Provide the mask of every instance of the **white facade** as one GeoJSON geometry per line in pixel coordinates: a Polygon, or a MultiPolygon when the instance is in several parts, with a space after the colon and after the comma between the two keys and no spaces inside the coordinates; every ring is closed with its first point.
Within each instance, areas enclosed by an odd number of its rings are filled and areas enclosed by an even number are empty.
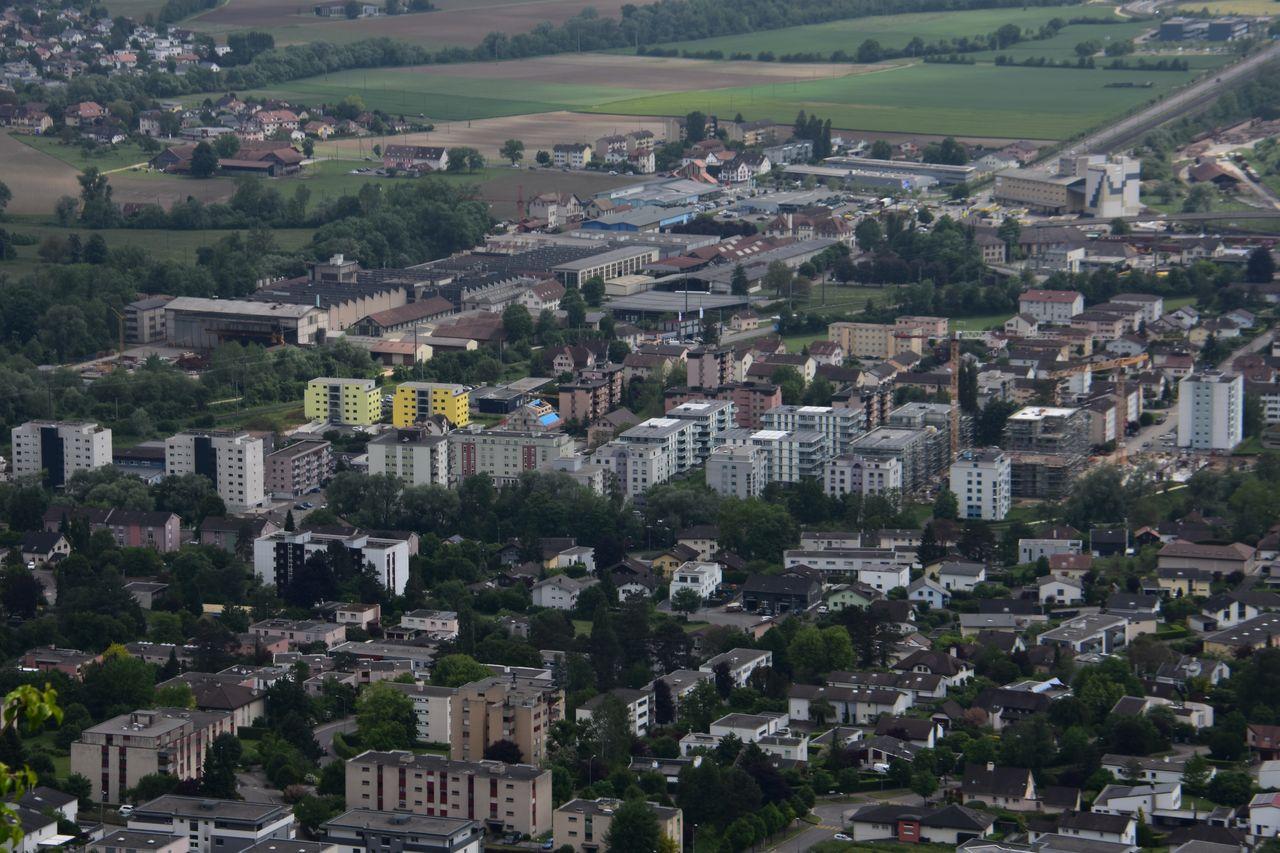
{"type": "Polygon", "coordinates": [[[426,743],[447,744],[451,743],[452,707],[453,696],[458,692],[455,688],[420,683],[406,684],[392,681],[387,683],[410,698],[413,703],[417,739],[426,743]]]}
{"type": "Polygon", "coordinates": [[[817,432],[825,437],[830,445],[832,454],[838,455],[846,452],[850,443],[862,433],[865,416],[861,408],[838,408],[823,406],[804,406],[784,405],[770,409],[763,414],[762,425],[764,429],[794,432],[801,431],[817,432]]]}
{"type": "Polygon", "coordinates": [[[712,451],[706,462],[705,480],[708,487],[719,494],[744,500],[759,496],[768,482],[769,455],[766,449],[758,446],[721,446],[712,451]]]}
{"type": "Polygon", "coordinates": [[[842,456],[830,460],[824,465],[823,482],[825,493],[833,497],[838,497],[851,493],[866,495],[885,495],[902,491],[903,468],[901,459],[894,457],[876,458],[866,457],[856,453],[842,456]]]}
{"type": "Polygon", "coordinates": [[[1022,294],[1019,301],[1019,313],[1031,316],[1038,322],[1064,324],[1069,322],[1072,317],[1084,310],[1084,298],[1081,293],[1074,291],[1029,290],[1022,294]]]}
{"type": "Polygon", "coordinates": [[[563,575],[557,575],[537,582],[533,585],[531,599],[534,606],[563,610],[571,610],[576,606],[578,598],[582,591],[597,581],[591,580],[579,580],[563,575]]]}
{"type": "Polygon", "coordinates": [[[412,430],[400,430],[387,433],[368,443],[369,474],[391,473],[401,479],[406,486],[429,485],[447,486],[449,482],[448,473],[449,447],[446,435],[407,435],[412,430]]]}
{"type": "Polygon", "coordinates": [[[697,455],[698,446],[706,446],[708,455],[711,449],[705,437],[699,442],[700,424],[695,419],[665,418],[652,418],[625,431],[614,440],[596,449],[591,461],[613,473],[626,496],[631,497],[641,494],[653,485],[664,483],[694,466],[700,460],[697,455]]]}
{"type": "Polygon", "coordinates": [[[410,554],[409,541],[405,539],[372,536],[362,531],[355,530],[342,533],[324,533],[317,531],[278,531],[254,540],[254,572],[265,584],[283,588],[312,555],[326,552],[332,544],[340,544],[355,559],[370,567],[382,586],[395,595],[403,594],[408,575],[410,554]]]}
{"type": "Polygon", "coordinates": [[[1004,520],[1011,507],[1011,463],[1009,458],[997,448],[963,451],[950,467],[950,489],[957,497],[960,519],[1004,520]]]}
{"type": "Polygon", "coordinates": [[[704,600],[712,595],[723,581],[723,573],[719,564],[707,562],[691,562],[685,563],[674,571],[669,588],[669,596],[673,598],[680,590],[687,589],[691,590],[704,600]]]}
{"type": "Polygon", "coordinates": [[[230,511],[241,511],[262,505],[266,499],[264,487],[264,448],[262,439],[252,436],[246,432],[183,432],[167,439],[165,450],[165,473],[169,476],[201,473],[213,482],[217,492],[230,511]]]}
{"type": "Polygon", "coordinates": [[[735,427],[736,407],[732,401],[722,400],[692,400],[673,408],[665,414],[664,418],[688,421],[693,427],[692,437],[694,458],[700,462],[706,459],[716,447],[720,446],[722,436],[730,429],[735,427]]]}
{"type": "Polygon", "coordinates": [[[1127,157],[1116,157],[1109,160],[1100,155],[1092,155],[1085,171],[1085,212],[1099,219],[1136,216],[1141,212],[1142,206],[1139,200],[1140,178],[1140,161],[1127,157]]]}
{"type": "Polygon", "coordinates": [[[292,811],[282,806],[266,804],[242,804],[230,801],[166,795],[139,807],[129,820],[128,829],[172,835],[176,831],[187,836],[192,853],[215,853],[222,850],[239,850],[268,839],[292,839],[295,834],[295,821],[292,811]],[[242,815],[246,811],[253,812],[252,816],[242,815]]]}
{"type": "Polygon", "coordinates": [[[112,464],[112,431],[90,422],[29,421],[11,430],[12,452],[11,468],[14,477],[35,477],[43,470],[48,472],[50,484],[56,487],[65,484],[76,471],[94,469],[112,464]],[[45,458],[44,449],[51,450],[50,458],[45,458]]]}
{"type": "Polygon", "coordinates": [[[877,565],[866,565],[857,572],[858,581],[882,592],[886,592],[897,587],[907,587],[910,581],[910,575],[909,568],[905,566],[896,566],[887,564],[877,565]]]}
{"type": "Polygon", "coordinates": [[[1244,391],[1243,378],[1238,375],[1229,375],[1213,372],[1189,374],[1179,382],[1177,446],[1199,450],[1231,450],[1243,440],[1244,391]]]}

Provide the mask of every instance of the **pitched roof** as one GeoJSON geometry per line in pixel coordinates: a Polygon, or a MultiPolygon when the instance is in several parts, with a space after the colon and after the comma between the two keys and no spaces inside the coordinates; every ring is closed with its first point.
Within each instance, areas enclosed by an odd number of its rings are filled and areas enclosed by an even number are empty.
{"type": "Polygon", "coordinates": [[[962,787],[966,793],[987,794],[1017,798],[1024,797],[1031,771],[1026,768],[1005,767],[967,763],[964,769],[962,787]]]}

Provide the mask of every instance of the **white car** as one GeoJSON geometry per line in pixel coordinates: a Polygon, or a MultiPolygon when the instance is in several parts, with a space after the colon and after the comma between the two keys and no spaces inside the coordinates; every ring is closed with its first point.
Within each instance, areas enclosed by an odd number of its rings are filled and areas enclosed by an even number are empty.
{"type": "Polygon", "coordinates": [[[853,839],[848,835],[844,833],[838,833],[833,836],[834,840],[844,842],[851,842],[853,839]]]}
{"type": "Polygon", "coordinates": [[[134,813],[134,805],[125,804],[118,807],[118,815],[123,818],[128,818],[134,813]]]}

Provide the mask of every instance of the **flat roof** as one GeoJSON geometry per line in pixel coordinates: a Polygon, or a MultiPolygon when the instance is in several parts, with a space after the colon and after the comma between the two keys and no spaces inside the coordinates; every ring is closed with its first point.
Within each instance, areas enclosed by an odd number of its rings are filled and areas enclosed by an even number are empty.
{"type": "Polygon", "coordinates": [[[264,317],[275,316],[299,319],[314,311],[323,311],[312,304],[292,304],[276,301],[229,300],[192,297],[179,297],[170,301],[166,307],[167,311],[264,317]]]}
{"type": "Polygon", "coordinates": [[[700,308],[713,310],[748,305],[750,300],[746,297],[727,294],[717,294],[701,291],[650,291],[614,298],[607,305],[615,313],[622,311],[633,311],[663,313],[675,313],[696,310],[700,308]]]}
{"type": "MultiPolygon", "coordinates": [[[[658,251],[654,246],[628,246],[601,252],[585,257],[555,265],[554,270],[574,271],[588,269],[618,260],[650,255],[658,251]]],[[[637,211],[628,211],[628,213],[637,214],[647,210],[643,208],[637,211]]],[[[668,218],[664,216],[654,218],[655,220],[668,218]]],[[[609,217],[601,217],[600,221],[605,221],[609,217]]]]}
{"type": "Polygon", "coordinates": [[[461,818],[429,816],[403,812],[379,811],[364,809],[352,809],[322,824],[326,829],[331,827],[363,831],[375,831],[383,833],[411,833],[418,835],[451,836],[468,829],[478,830],[478,824],[473,820],[461,818]]]}
{"type": "Polygon", "coordinates": [[[169,794],[159,797],[137,807],[132,819],[142,821],[147,814],[179,815],[209,817],[227,820],[260,822],[285,816],[289,812],[284,805],[269,803],[256,803],[234,800],[182,796],[169,794]]]}
{"type": "Polygon", "coordinates": [[[1074,408],[1035,406],[1029,406],[1020,409],[1009,417],[1010,420],[1024,420],[1029,421],[1055,417],[1063,418],[1072,416],[1080,410],[1074,408]]]}

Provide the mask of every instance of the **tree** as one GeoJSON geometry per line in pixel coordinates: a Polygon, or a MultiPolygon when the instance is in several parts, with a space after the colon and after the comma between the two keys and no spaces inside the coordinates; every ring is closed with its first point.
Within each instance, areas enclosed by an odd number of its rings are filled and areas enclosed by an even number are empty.
{"type": "Polygon", "coordinates": [[[764,278],[763,284],[766,289],[771,289],[777,297],[781,297],[784,289],[788,289],[794,280],[794,273],[784,262],[774,260],[768,265],[764,278]]]}
{"type": "Polygon", "coordinates": [[[654,692],[654,715],[656,725],[661,726],[668,725],[675,721],[675,704],[671,689],[667,682],[659,678],[654,680],[653,684],[654,692]]]}
{"type": "Polygon", "coordinates": [[[540,150],[536,152],[535,159],[538,165],[545,167],[551,165],[552,161],[552,157],[550,153],[545,150],[540,150]]]}
{"type": "Polygon", "coordinates": [[[215,138],[213,145],[214,150],[220,158],[233,158],[238,152],[240,148],[240,142],[238,137],[232,133],[224,133],[215,138]]]}
{"type": "Polygon", "coordinates": [[[12,193],[9,187],[2,181],[0,181],[0,218],[2,218],[9,202],[12,200],[12,193]]]}
{"type": "Polygon", "coordinates": [[[875,140],[871,145],[869,151],[869,157],[873,159],[888,160],[892,159],[893,153],[893,147],[887,140],[875,140]]]}
{"type": "Polygon", "coordinates": [[[698,593],[692,589],[686,587],[677,591],[671,598],[671,606],[674,611],[689,614],[696,612],[702,606],[702,600],[698,593]]]}
{"type": "Polygon", "coordinates": [[[82,261],[85,263],[99,265],[104,263],[108,260],[109,254],[107,243],[101,234],[94,233],[86,240],[82,254],[82,261]]]}
{"type": "Polygon", "coordinates": [[[919,768],[912,772],[910,782],[910,789],[927,801],[938,789],[939,785],[938,777],[930,770],[923,768],[919,768]]]}
{"type": "Polygon", "coordinates": [[[656,817],[651,807],[642,798],[628,799],[614,814],[608,831],[604,839],[608,853],[655,853],[659,850],[662,833],[656,817]]]}
{"type": "Polygon", "coordinates": [[[692,145],[702,141],[706,138],[706,115],[700,111],[695,110],[687,114],[685,118],[685,142],[692,145]]]}
{"type": "Polygon", "coordinates": [[[1273,280],[1276,267],[1273,255],[1269,249],[1263,246],[1259,246],[1252,251],[1248,258],[1246,269],[1246,281],[1252,283],[1269,283],[1273,280]]]}
{"type": "Polygon", "coordinates": [[[206,178],[213,176],[218,168],[218,155],[207,141],[201,141],[194,150],[191,159],[190,172],[193,177],[206,178]]]}
{"type": "Polygon", "coordinates": [[[516,165],[523,159],[525,147],[523,141],[516,139],[508,139],[503,144],[500,150],[500,155],[514,166],[516,165]]]}
{"type": "Polygon", "coordinates": [[[1110,225],[1111,234],[1115,236],[1122,236],[1127,235],[1132,232],[1129,223],[1122,218],[1117,217],[1111,220],[1110,225]]]}
{"type": "Polygon", "coordinates": [[[1251,776],[1246,773],[1238,771],[1224,771],[1218,773],[1209,781],[1206,791],[1207,798],[1218,804],[1235,807],[1243,805],[1249,801],[1252,796],[1254,784],[1251,776]]]}
{"type": "Polygon", "coordinates": [[[451,654],[441,658],[433,665],[432,674],[432,684],[449,687],[456,687],[492,676],[492,671],[469,655],[461,654],[451,654]]]}
{"type": "Polygon", "coordinates": [[[749,281],[744,268],[741,264],[736,264],[733,271],[731,279],[731,293],[734,295],[744,296],[748,294],[749,290],[749,281]]]}
{"type": "Polygon", "coordinates": [[[580,291],[585,304],[590,307],[599,307],[603,301],[606,291],[604,279],[597,275],[591,277],[581,285],[580,291]]]}
{"type": "Polygon", "coordinates": [[[949,488],[943,487],[939,490],[934,502],[932,510],[932,516],[937,519],[954,520],[958,518],[959,509],[957,496],[949,488]]]}
{"type": "Polygon", "coordinates": [[[361,13],[361,4],[356,0],[347,0],[344,6],[345,17],[352,20],[359,18],[361,13]]]}
{"type": "Polygon", "coordinates": [[[503,328],[508,341],[514,343],[529,339],[534,333],[534,324],[527,308],[517,302],[513,302],[503,310],[502,319],[503,328]]]}
{"type": "Polygon", "coordinates": [[[240,760],[243,750],[242,744],[234,734],[224,733],[214,739],[207,750],[201,783],[201,793],[207,796],[224,799],[235,799],[237,795],[236,767],[240,760]]]}
{"type": "Polygon", "coordinates": [[[1183,787],[1188,793],[1199,796],[1204,794],[1209,780],[1210,764],[1201,753],[1197,753],[1186,761],[1183,777],[1183,787]]]}
{"type": "Polygon", "coordinates": [[[184,682],[179,682],[157,687],[154,692],[154,703],[156,707],[190,709],[195,707],[195,697],[190,685],[184,682]]]}
{"type": "Polygon", "coordinates": [[[416,720],[412,699],[385,682],[380,682],[366,688],[357,702],[357,730],[364,748],[383,750],[409,748],[415,740],[416,720]]]}
{"type": "Polygon", "coordinates": [[[878,220],[870,216],[860,221],[855,228],[855,238],[859,247],[866,252],[874,252],[882,245],[884,237],[882,228],[878,220]]]}
{"type": "Polygon", "coordinates": [[[499,761],[509,764],[520,764],[524,759],[522,752],[516,743],[508,739],[500,739],[487,745],[484,751],[485,760],[499,761]]]}

